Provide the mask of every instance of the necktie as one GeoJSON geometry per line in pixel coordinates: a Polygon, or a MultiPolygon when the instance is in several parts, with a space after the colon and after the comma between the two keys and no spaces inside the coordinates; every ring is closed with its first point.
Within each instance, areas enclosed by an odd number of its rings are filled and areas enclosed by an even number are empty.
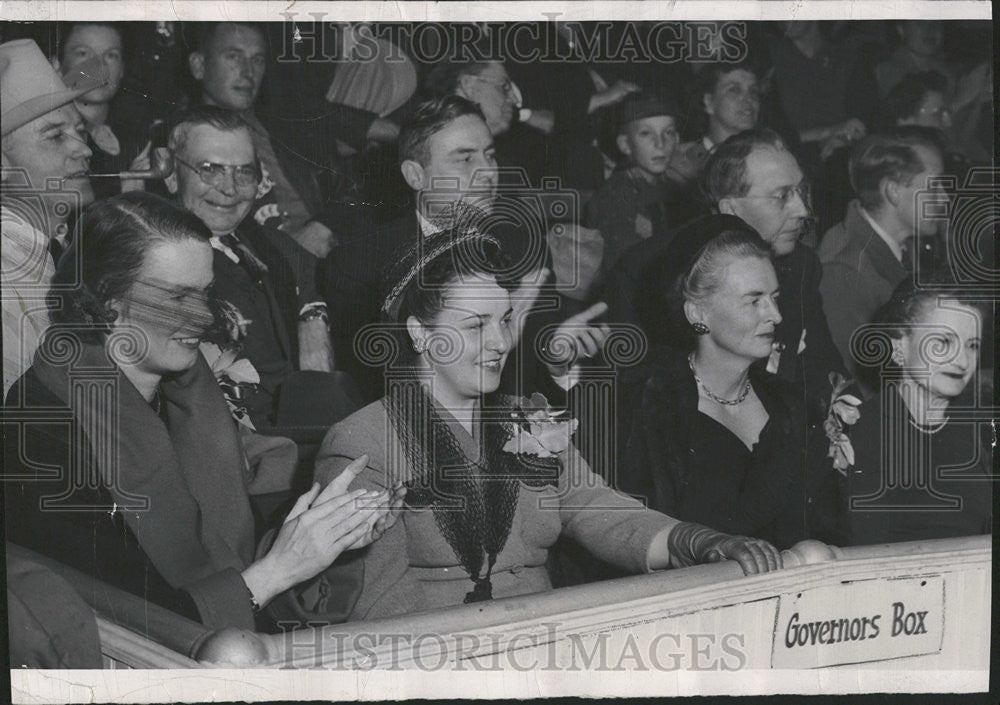
{"type": "Polygon", "coordinates": [[[243,243],[233,234],[230,234],[220,237],[220,241],[236,253],[240,260],[240,263],[255,281],[262,282],[268,271],[267,266],[243,243]]]}

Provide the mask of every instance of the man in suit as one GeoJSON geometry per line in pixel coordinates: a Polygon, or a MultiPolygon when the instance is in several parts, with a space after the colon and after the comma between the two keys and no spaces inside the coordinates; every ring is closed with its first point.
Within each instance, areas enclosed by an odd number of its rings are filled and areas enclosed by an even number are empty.
{"type": "Polygon", "coordinates": [[[399,132],[396,125],[371,113],[325,102],[326,86],[302,85],[295,80],[316,78],[314,68],[301,61],[276,63],[272,67],[283,75],[264,91],[272,98],[269,110],[256,110],[269,62],[267,39],[262,24],[226,22],[200,25],[196,49],[189,55],[189,68],[199,87],[201,102],[239,112],[251,127],[255,148],[267,175],[261,191],[270,190],[272,198],[257,208],[254,217],[286,233],[317,258],[326,257],[335,242],[339,211],[331,206],[329,188],[340,177],[342,170],[331,135],[344,136],[363,147],[366,140],[393,141],[399,132]],[[295,116],[281,114],[288,105],[295,105],[295,116]],[[291,95],[283,92],[298,86],[298,92],[291,95]]]}
{"type": "MultiPolygon", "coordinates": [[[[359,382],[366,397],[376,398],[382,394],[381,370],[365,363],[363,347],[357,336],[364,326],[379,321],[379,308],[386,294],[384,276],[402,252],[416,245],[422,236],[441,230],[459,214],[475,213],[484,224],[491,224],[491,214],[499,209],[497,200],[498,176],[493,138],[480,108],[458,95],[446,95],[421,102],[400,134],[400,171],[415,197],[414,210],[361,238],[342,244],[323,262],[320,280],[333,323],[335,349],[340,366],[359,382]]],[[[495,221],[488,231],[502,239],[507,254],[515,261],[518,275],[534,281],[514,298],[528,311],[537,293],[541,270],[548,257],[543,233],[495,221]]],[[[581,352],[591,356],[603,343],[607,331],[588,322],[604,310],[592,308],[563,320],[564,332],[575,339],[581,352]]],[[[514,375],[518,368],[516,356],[507,367],[514,375]]],[[[553,365],[552,373],[563,378],[565,370],[553,365]]],[[[529,386],[542,376],[526,373],[529,386]]]]}
{"type": "Polygon", "coordinates": [[[859,326],[868,323],[879,308],[888,301],[894,289],[910,274],[913,251],[909,246],[915,236],[935,235],[940,220],[930,221],[923,217],[917,195],[929,188],[929,181],[943,173],[943,156],[938,146],[919,129],[899,128],[892,133],[871,135],[856,146],[850,158],[850,179],[859,200],[850,202],[844,220],[826,233],[819,250],[823,271],[821,286],[823,305],[835,343],[852,370],[857,371],[850,344],[851,336],[859,326]]]}
{"type": "MultiPolygon", "coordinates": [[[[333,368],[326,308],[311,282],[298,281],[292,267],[265,232],[250,215],[260,178],[260,169],[250,127],[238,113],[206,105],[178,117],[170,132],[170,148],[174,156],[175,171],[167,180],[167,188],[181,204],[200,218],[211,229],[214,253],[215,295],[235,306],[247,323],[240,355],[250,361],[260,377],[259,386],[242,399],[256,428],[263,431],[283,424],[278,412],[278,401],[286,408],[294,405],[282,397],[292,379],[302,370],[328,374],[333,368]]],[[[322,398],[304,401],[300,416],[319,429],[333,422],[322,398]]],[[[318,388],[328,380],[321,375],[312,380],[318,388]]]]}

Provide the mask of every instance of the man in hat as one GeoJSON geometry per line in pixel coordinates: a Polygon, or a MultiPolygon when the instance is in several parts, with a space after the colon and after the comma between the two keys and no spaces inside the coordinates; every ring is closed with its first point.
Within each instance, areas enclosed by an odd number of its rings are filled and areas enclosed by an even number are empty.
{"type": "Polygon", "coordinates": [[[92,152],[87,145],[82,119],[72,101],[99,85],[93,78],[72,76],[68,84],[56,73],[34,41],[23,39],[0,44],[0,103],[2,107],[2,202],[0,208],[2,227],[3,343],[3,381],[4,393],[30,365],[41,336],[49,324],[45,298],[54,273],[54,257],[67,243],[67,222],[74,211],[94,199],[87,173],[92,152]]]}

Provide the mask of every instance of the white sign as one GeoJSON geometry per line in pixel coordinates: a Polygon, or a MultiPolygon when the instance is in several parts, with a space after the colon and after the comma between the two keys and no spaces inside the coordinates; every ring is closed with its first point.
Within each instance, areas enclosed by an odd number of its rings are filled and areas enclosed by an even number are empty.
{"type": "Polygon", "coordinates": [[[918,578],[869,580],[784,594],[780,598],[772,652],[772,668],[810,668],[884,660],[938,652],[941,648],[944,624],[944,582],[941,576],[918,578]]]}

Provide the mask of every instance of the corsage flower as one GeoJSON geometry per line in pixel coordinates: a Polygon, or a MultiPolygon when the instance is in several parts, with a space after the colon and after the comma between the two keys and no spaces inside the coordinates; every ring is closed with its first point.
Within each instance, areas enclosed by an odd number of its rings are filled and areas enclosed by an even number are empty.
{"type": "Polygon", "coordinates": [[[223,393],[234,420],[255,431],[255,429],[243,400],[260,384],[260,376],[248,358],[236,359],[241,346],[230,344],[221,347],[211,342],[203,341],[199,346],[201,353],[209,364],[223,393]]]}
{"type": "Polygon", "coordinates": [[[838,373],[831,371],[829,378],[833,389],[828,414],[823,424],[825,433],[830,441],[830,446],[827,457],[833,458],[833,467],[841,473],[846,473],[847,468],[854,464],[855,457],[853,448],[845,431],[845,427],[855,424],[860,418],[860,412],[859,408],[862,402],[858,397],[842,392],[851,383],[838,373]]]}
{"type": "Polygon", "coordinates": [[[518,410],[512,413],[513,422],[513,434],[503,447],[503,451],[521,455],[532,455],[541,458],[551,458],[566,450],[570,444],[572,434],[577,430],[578,419],[559,419],[566,411],[553,412],[545,396],[536,392],[529,398],[520,398],[518,405],[518,410]]]}

